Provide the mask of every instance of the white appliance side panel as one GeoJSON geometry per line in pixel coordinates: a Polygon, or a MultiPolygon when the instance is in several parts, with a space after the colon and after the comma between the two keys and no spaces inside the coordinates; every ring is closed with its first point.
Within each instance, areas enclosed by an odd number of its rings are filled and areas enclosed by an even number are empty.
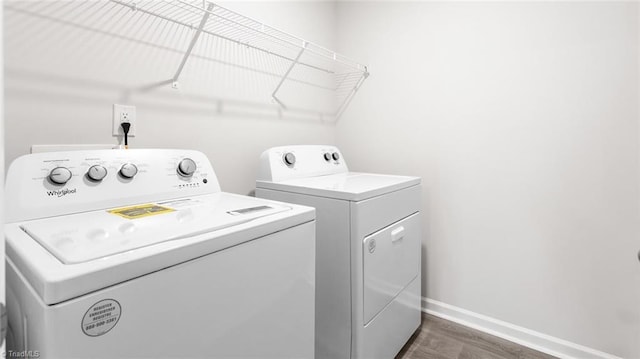
{"type": "Polygon", "coordinates": [[[363,243],[363,249],[364,272],[363,276],[364,294],[364,323],[367,324],[413,280],[417,277],[420,271],[420,247],[421,239],[420,231],[419,214],[415,214],[366,237],[363,243]]]}
{"type": "Polygon", "coordinates": [[[349,235],[350,229],[349,202],[339,200],[257,188],[256,195],[258,197],[315,207],[316,211],[316,352],[315,359],[349,358],[351,349],[351,307],[350,240],[349,235]]]}
{"type": "MultiPolygon", "coordinates": [[[[42,323],[45,314],[44,311],[47,306],[42,302],[33,288],[26,283],[28,283],[22,274],[17,271],[14,263],[8,257],[5,262],[6,266],[6,299],[8,319],[8,326],[6,348],[14,352],[24,352],[28,346],[26,340],[34,340],[38,342],[42,342],[42,333],[27,333],[26,328],[27,314],[29,318],[39,318],[42,323]]],[[[39,355],[34,352],[33,356],[39,355]]]]}
{"type": "Polygon", "coordinates": [[[17,332],[13,341],[17,349],[38,350],[41,358],[194,358],[209,357],[312,358],[314,354],[315,222],[310,222],[239,245],[53,306],[45,306],[16,274],[11,282],[17,286],[13,291],[26,296],[21,304],[22,316],[16,319],[27,324],[22,329],[26,337],[17,332]],[[85,334],[82,323],[95,304],[108,299],[118,302],[120,316],[115,325],[106,333],[93,337],[85,334]]]}

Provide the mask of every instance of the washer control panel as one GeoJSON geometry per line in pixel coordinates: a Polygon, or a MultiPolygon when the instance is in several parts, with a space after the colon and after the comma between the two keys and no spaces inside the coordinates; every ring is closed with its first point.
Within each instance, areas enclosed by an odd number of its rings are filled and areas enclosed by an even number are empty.
{"type": "Polygon", "coordinates": [[[130,150],[101,150],[39,153],[22,156],[12,163],[7,173],[6,185],[7,221],[12,221],[39,218],[124,205],[219,192],[220,188],[214,171],[207,157],[201,152],[186,150],[132,149],[130,150]]]}
{"type": "Polygon", "coordinates": [[[348,172],[348,169],[344,161],[338,148],[334,146],[312,145],[303,145],[301,146],[289,146],[275,147],[266,151],[261,155],[258,176],[258,180],[269,181],[283,181],[289,179],[309,177],[348,172]]]}

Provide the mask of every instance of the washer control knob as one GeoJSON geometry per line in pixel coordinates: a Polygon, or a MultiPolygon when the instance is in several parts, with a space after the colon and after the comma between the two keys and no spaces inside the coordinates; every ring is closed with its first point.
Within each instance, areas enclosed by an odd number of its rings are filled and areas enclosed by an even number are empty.
{"type": "Polygon", "coordinates": [[[284,155],[283,158],[284,163],[288,166],[292,166],[295,164],[296,160],[296,158],[294,154],[289,152],[284,155]]]}
{"type": "Polygon", "coordinates": [[[50,171],[48,178],[52,183],[62,185],[68,182],[72,177],[72,173],[68,168],[64,167],[56,167],[50,171]]]}
{"type": "Polygon", "coordinates": [[[121,166],[119,173],[123,177],[129,179],[133,178],[138,172],[138,169],[134,164],[130,163],[126,163],[121,166]]]}
{"type": "Polygon", "coordinates": [[[326,152],[323,155],[324,158],[327,162],[331,160],[332,156],[330,153],[326,152]]]}
{"type": "Polygon", "coordinates": [[[88,169],[87,173],[87,177],[91,180],[96,181],[100,181],[104,179],[105,178],[107,174],[107,170],[104,166],[100,165],[93,165],[88,169]]]}
{"type": "Polygon", "coordinates": [[[190,177],[193,175],[197,168],[196,162],[189,158],[183,158],[179,163],[177,169],[178,174],[184,177],[190,177]]]}
{"type": "Polygon", "coordinates": [[[338,152],[333,152],[332,155],[333,160],[338,161],[340,158],[340,156],[338,152]]]}

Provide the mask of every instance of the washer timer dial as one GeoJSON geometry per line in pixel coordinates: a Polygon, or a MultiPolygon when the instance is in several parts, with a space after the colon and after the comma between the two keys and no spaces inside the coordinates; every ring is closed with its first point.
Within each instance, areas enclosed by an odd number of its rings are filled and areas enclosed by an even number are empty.
{"type": "Polygon", "coordinates": [[[179,163],[177,169],[178,174],[184,177],[191,177],[195,172],[197,168],[195,161],[189,158],[183,158],[179,163]]]}
{"type": "Polygon", "coordinates": [[[121,167],[119,172],[122,177],[129,179],[133,178],[137,173],[138,169],[134,164],[130,163],[126,163],[121,167]]]}
{"type": "Polygon", "coordinates": [[[100,165],[93,165],[88,169],[87,173],[87,177],[92,180],[95,181],[99,181],[103,180],[106,176],[107,174],[107,170],[104,166],[100,165]]]}
{"type": "Polygon", "coordinates": [[[51,182],[55,184],[62,185],[66,183],[71,179],[72,175],[72,173],[68,168],[64,167],[57,167],[53,169],[50,172],[48,177],[51,182]]]}
{"type": "Polygon", "coordinates": [[[294,154],[290,152],[289,152],[285,154],[284,153],[283,159],[284,163],[288,166],[292,166],[295,164],[296,160],[296,158],[294,154]]]}

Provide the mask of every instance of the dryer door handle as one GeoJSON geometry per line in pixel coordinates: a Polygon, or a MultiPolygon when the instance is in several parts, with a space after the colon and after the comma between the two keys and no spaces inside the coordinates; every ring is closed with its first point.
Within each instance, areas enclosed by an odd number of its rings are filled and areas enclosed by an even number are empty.
{"type": "Polygon", "coordinates": [[[392,243],[394,243],[404,238],[405,233],[405,229],[404,226],[401,226],[391,231],[391,239],[392,243]]]}

